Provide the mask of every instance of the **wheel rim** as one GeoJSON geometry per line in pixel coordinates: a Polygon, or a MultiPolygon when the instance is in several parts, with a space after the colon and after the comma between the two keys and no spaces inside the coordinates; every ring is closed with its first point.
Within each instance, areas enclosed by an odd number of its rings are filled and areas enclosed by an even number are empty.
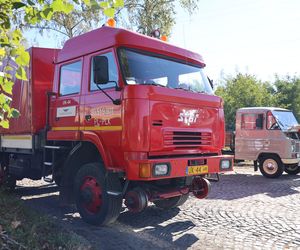
{"type": "Polygon", "coordinates": [[[272,175],[276,173],[278,169],[278,165],[276,161],[273,159],[269,159],[265,160],[263,164],[263,168],[266,173],[270,175],[272,175]]]}
{"type": "Polygon", "coordinates": [[[102,189],[98,182],[97,182],[96,178],[92,177],[85,177],[83,183],[80,188],[80,201],[84,209],[85,208],[89,213],[96,214],[101,209],[102,201],[102,189]]]}

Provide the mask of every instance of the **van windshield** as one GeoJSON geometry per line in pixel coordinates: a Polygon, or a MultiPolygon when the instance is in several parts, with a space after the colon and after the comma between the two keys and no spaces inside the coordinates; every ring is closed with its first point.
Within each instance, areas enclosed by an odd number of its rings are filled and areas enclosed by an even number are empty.
{"type": "Polygon", "coordinates": [[[207,77],[200,66],[192,65],[182,62],[175,61],[171,59],[162,58],[158,56],[148,55],[135,51],[127,49],[120,49],[120,53],[121,65],[125,79],[127,84],[132,85],[138,84],[162,86],[175,89],[180,89],[197,92],[212,94],[213,92],[207,77]]]}
{"type": "Polygon", "coordinates": [[[279,125],[282,130],[288,130],[292,128],[293,127],[298,125],[298,121],[296,119],[294,115],[291,111],[282,111],[274,110],[272,112],[277,121],[279,125]]]}

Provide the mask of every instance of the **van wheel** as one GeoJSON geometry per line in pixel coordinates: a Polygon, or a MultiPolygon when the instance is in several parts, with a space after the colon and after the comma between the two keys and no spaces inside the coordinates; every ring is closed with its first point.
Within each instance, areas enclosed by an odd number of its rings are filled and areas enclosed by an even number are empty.
{"type": "Polygon", "coordinates": [[[183,195],[174,197],[166,199],[158,200],[152,202],[156,205],[156,207],[163,209],[169,209],[177,207],[183,205],[187,200],[189,196],[189,194],[185,194],[183,195]]]}
{"type": "Polygon", "coordinates": [[[285,169],[284,171],[290,175],[295,175],[299,173],[300,173],[300,166],[297,165],[299,164],[290,164],[292,165],[288,164],[290,165],[285,165],[285,169]]]}
{"type": "Polygon", "coordinates": [[[276,178],[281,176],[283,172],[284,169],[283,164],[279,157],[275,156],[265,156],[260,159],[260,162],[259,167],[262,174],[264,176],[268,178],[276,178]]]}
{"type": "Polygon", "coordinates": [[[121,185],[119,180],[116,176],[110,175],[105,176],[105,173],[103,164],[95,163],[89,163],[82,166],[77,173],[75,179],[74,187],[76,204],[78,210],[83,220],[90,224],[97,225],[106,225],[111,223],[115,221],[119,216],[122,205],[122,196],[114,196],[106,192],[109,191],[121,191],[121,185]]]}

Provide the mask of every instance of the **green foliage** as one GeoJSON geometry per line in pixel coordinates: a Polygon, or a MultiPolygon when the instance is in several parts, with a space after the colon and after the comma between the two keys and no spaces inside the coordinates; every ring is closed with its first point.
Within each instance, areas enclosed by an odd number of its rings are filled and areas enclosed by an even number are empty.
{"type": "Polygon", "coordinates": [[[59,221],[54,221],[53,218],[48,217],[30,209],[18,198],[13,195],[6,192],[0,188],[0,249],[90,249],[89,243],[84,239],[74,233],[62,228],[59,221]]]}
{"type": "MultiPolygon", "coordinates": [[[[157,1],[149,0],[129,0],[125,2],[124,7],[128,10],[128,14],[130,22],[133,26],[136,26],[139,32],[150,36],[152,31],[159,28],[162,34],[169,36],[171,32],[171,28],[175,25],[175,14],[176,16],[175,6],[176,0],[155,0],[157,1]]],[[[186,10],[191,14],[197,9],[197,4],[199,0],[180,0],[179,2],[182,8],[186,10]]]]}
{"type": "Polygon", "coordinates": [[[113,16],[115,12],[115,9],[120,7],[124,4],[122,0],[110,0],[106,1],[86,0],[80,1],[82,0],[0,0],[0,125],[4,128],[9,128],[9,119],[19,117],[19,112],[11,107],[12,91],[14,83],[14,77],[20,80],[27,81],[26,68],[29,64],[30,58],[29,54],[22,45],[23,36],[20,27],[28,25],[35,25],[45,21],[49,21],[57,15],[69,15],[76,9],[78,5],[100,10],[103,10],[105,15],[113,16]],[[21,18],[21,21],[17,22],[18,18],[21,18]]]}
{"type": "Polygon", "coordinates": [[[36,22],[24,22],[24,19],[22,15],[18,16],[17,20],[21,27],[25,29],[38,29],[41,34],[43,34],[45,30],[50,30],[65,36],[59,36],[60,41],[63,42],[67,39],[84,33],[91,30],[96,27],[100,27],[103,19],[103,14],[108,17],[114,17],[116,10],[124,5],[124,0],[111,0],[107,1],[93,0],[86,0],[82,1],[74,0],[72,4],[60,0],[56,0],[51,3],[46,4],[43,8],[39,1],[36,3],[42,11],[41,14],[43,20],[36,22]],[[62,9],[65,11],[58,11],[62,9]]]}
{"type": "Polygon", "coordinates": [[[238,73],[236,76],[227,78],[225,86],[218,87],[215,92],[215,93],[223,98],[224,102],[224,109],[226,125],[226,129],[230,130],[234,130],[235,126],[235,118],[236,110],[243,107],[268,106],[274,106],[276,103],[276,98],[271,92],[272,88],[269,83],[262,82],[252,75],[238,73]]]}
{"type": "Polygon", "coordinates": [[[300,78],[296,76],[290,77],[292,76],[287,76],[283,78],[279,78],[277,75],[274,84],[276,92],[274,93],[276,100],[276,105],[285,108],[292,110],[298,121],[300,121],[300,78]]]}

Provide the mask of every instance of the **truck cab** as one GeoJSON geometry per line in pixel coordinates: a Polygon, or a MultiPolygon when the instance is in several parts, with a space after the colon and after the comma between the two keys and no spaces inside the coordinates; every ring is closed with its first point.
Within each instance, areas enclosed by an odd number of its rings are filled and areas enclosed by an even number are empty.
{"type": "MultiPolygon", "coordinates": [[[[3,167],[2,172],[8,171],[10,177],[15,179],[32,178],[29,171],[34,162],[36,178],[52,175],[52,179],[60,186],[60,203],[75,203],[84,220],[93,224],[107,224],[114,221],[119,215],[123,200],[130,211],[139,212],[146,208],[149,201],[153,202],[157,207],[166,209],[182,205],[187,199],[190,192],[200,199],[207,197],[210,185],[205,176],[232,170],[232,157],[221,154],[224,143],[224,122],[223,103],[221,98],[213,94],[212,88],[204,72],[205,63],[200,55],[171,45],[165,42],[123,29],[104,27],[68,40],[60,51],[56,51],[54,63],[54,76],[48,76],[53,87],[48,93],[47,106],[34,107],[46,116],[44,127],[26,132],[36,141],[22,153],[27,153],[25,166],[23,157],[11,142],[8,147],[2,148],[3,167]]],[[[1,131],[2,138],[14,140],[1,131]]],[[[30,84],[34,84],[35,76],[29,76],[30,84]]],[[[27,99],[35,95],[33,89],[27,99]]],[[[31,113],[32,119],[39,119],[31,113]]],[[[20,81],[15,87],[24,84],[20,81]]]]}
{"type": "Polygon", "coordinates": [[[300,135],[299,131],[300,127],[295,117],[291,111],[286,109],[271,107],[255,107],[251,108],[242,108],[237,110],[236,117],[235,146],[235,160],[253,160],[256,171],[258,162],[261,173],[266,177],[273,178],[279,177],[284,171],[290,174],[296,174],[300,172],[300,167],[298,166],[300,159],[300,135]]]}

